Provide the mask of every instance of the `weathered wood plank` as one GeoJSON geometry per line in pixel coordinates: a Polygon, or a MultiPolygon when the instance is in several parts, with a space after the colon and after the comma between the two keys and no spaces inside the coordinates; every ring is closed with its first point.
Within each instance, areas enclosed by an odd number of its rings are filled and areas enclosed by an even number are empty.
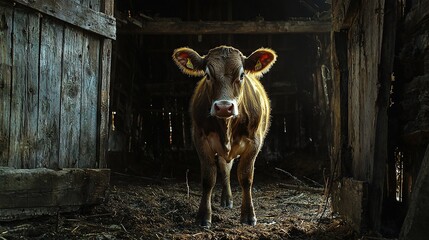
{"type": "Polygon", "coordinates": [[[41,23],[40,56],[40,73],[39,96],[39,107],[38,138],[39,144],[38,153],[36,159],[36,167],[42,167],[57,168],[59,164],[60,132],[60,100],[62,72],[62,61],[61,61],[63,45],[64,26],[58,22],[50,18],[43,18],[41,23]]]}
{"type": "Polygon", "coordinates": [[[230,21],[216,22],[212,21],[200,22],[186,22],[182,21],[172,22],[162,21],[164,22],[141,22],[141,28],[125,29],[118,31],[118,33],[125,34],[273,34],[296,33],[326,33],[330,32],[331,28],[330,22],[308,21],[271,21],[273,22],[265,21],[259,22],[237,21],[230,21]]]}
{"type": "Polygon", "coordinates": [[[341,30],[341,29],[345,29],[350,28],[350,27],[358,13],[360,7],[361,1],[345,0],[334,0],[332,3],[332,17],[333,15],[332,24],[332,29],[337,32],[341,30]]]}
{"type": "Polygon", "coordinates": [[[39,65],[40,23],[40,17],[34,13],[28,13],[28,39],[26,45],[26,51],[27,79],[26,78],[27,87],[25,92],[27,101],[25,105],[24,114],[26,118],[26,144],[23,150],[23,159],[22,159],[24,168],[34,168],[36,163],[35,159],[38,148],[37,135],[38,114],[39,84],[39,65]]]}
{"type": "Polygon", "coordinates": [[[360,232],[367,230],[368,225],[367,218],[368,190],[368,182],[359,181],[349,178],[344,178],[340,181],[336,182],[333,187],[332,204],[334,212],[339,212],[344,219],[350,224],[355,231],[360,232]]]}
{"type": "Polygon", "coordinates": [[[373,169],[372,177],[369,192],[370,196],[369,207],[369,217],[371,226],[375,229],[381,229],[381,219],[383,203],[383,198],[387,195],[384,193],[386,176],[386,163],[388,162],[389,148],[388,150],[389,142],[388,138],[389,128],[388,110],[390,106],[390,99],[393,68],[393,62],[395,58],[395,50],[397,22],[397,1],[385,1],[385,3],[380,5],[384,10],[382,28],[380,44],[381,51],[380,52],[379,75],[375,105],[375,117],[376,121],[375,126],[374,154],[373,169]]]}
{"type": "Polygon", "coordinates": [[[8,166],[9,158],[9,146],[10,138],[9,140],[10,124],[10,109],[12,68],[12,33],[13,25],[12,21],[13,11],[12,7],[1,6],[0,9],[0,166],[8,166]]]}
{"type": "Polygon", "coordinates": [[[379,68],[381,51],[383,24],[383,16],[382,12],[376,9],[384,7],[384,1],[375,1],[368,4],[364,5],[359,12],[358,20],[352,25],[349,31],[349,60],[350,70],[349,74],[350,84],[349,92],[351,97],[349,103],[349,129],[350,133],[349,137],[350,145],[352,149],[353,169],[353,177],[359,180],[371,181],[373,172],[374,156],[374,151],[375,147],[380,147],[375,145],[376,115],[375,109],[379,84],[379,68]]]}
{"type": "MultiPolygon", "coordinates": [[[[103,168],[107,166],[106,156],[108,144],[109,116],[110,112],[109,106],[110,80],[111,69],[112,45],[112,41],[108,39],[104,39],[102,42],[101,51],[101,81],[99,87],[99,107],[98,105],[99,113],[99,142],[98,151],[99,163],[98,167],[103,168]]],[[[114,0],[103,0],[101,7],[102,11],[109,15],[113,15],[114,9],[114,0]]]]}
{"type": "Polygon", "coordinates": [[[34,152],[36,148],[37,124],[38,88],[39,31],[39,18],[38,16],[15,7],[14,18],[13,59],[11,111],[10,154],[10,161],[9,165],[15,167],[34,167],[34,152]]]}
{"type": "MultiPolygon", "coordinates": [[[[348,115],[347,128],[340,131],[348,131],[348,141],[347,146],[351,152],[342,150],[341,154],[349,152],[352,163],[349,171],[341,171],[357,180],[368,182],[369,199],[367,208],[361,207],[368,220],[367,224],[368,228],[376,232],[380,230],[382,204],[385,175],[385,164],[387,157],[387,134],[388,130],[387,111],[389,104],[390,85],[394,54],[395,25],[396,16],[393,16],[397,10],[393,1],[369,1],[365,5],[359,1],[339,0],[333,2],[333,30],[338,31],[342,29],[347,29],[347,47],[348,90],[348,107],[340,112],[347,111],[348,115]]],[[[352,218],[353,224],[359,224],[361,220],[352,218]]],[[[343,209],[341,214],[349,215],[348,209],[343,209]]],[[[338,208],[337,204],[344,204],[344,198],[342,203],[333,202],[334,208],[338,208]]],[[[341,167],[348,167],[347,163],[343,161],[341,167]]],[[[338,87],[335,91],[341,91],[338,87]]],[[[340,75],[337,71],[336,76],[340,75]]]]}
{"type": "Polygon", "coordinates": [[[80,5],[75,2],[67,0],[13,0],[16,2],[45,14],[49,15],[78,27],[112,39],[116,39],[116,22],[113,16],[96,11],[88,7],[80,5]]]}
{"type": "Polygon", "coordinates": [[[0,221],[4,221],[15,220],[47,214],[56,214],[63,211],[74,210],[81,206],[98,204],[103,202],[107,195],[107,191],[110,180],[110,170],[106,169],[65,169],[58,171],[50,170],[45,168],[27,169],[0,168],[0,201],[0,221]]]}
{"type": "Polygon", "coordinates": [[[15,9],[13,19],[13,39],[12,46],[13,52],[12,65],[11,102],[10,117],[11,115],[10,134],[9,162],[8,166],[17,168],[21,168],[21,142],[25,140],[23,134],[24,128],[24,118],[23,114],[25,95],[25,85],[26,73],[25,66],[23,65],[25,50],[25,39],[27,39],[26,33],[27,19],[22,11],[16,10],[15,9]]]}
{"type": "MultiPolygon", "coordinates": [[[[99,53],[100,55],[100,39],[91,34],[87,34],[83,33],[83,47],[82,92],[82,97],[81,99],[82,105],[80,117],[81,126],[80,131],[80,157],[78,166],[84,168],[95,167],[97,160],[97,123],[98,93],[99,70],[100,66],[99,62],[100,60],[99,53]]],[[[99,12],[100,6],[100,0],[91,0],[89,1],[82,1],[82,3],[99,12]]]]}
{"type": "Polygon", "coordinates": [[[77,166],[79,158],[80,120],[81,101],[82,75],[82,36],[81,31],[66,27],[64,33],[64,39],[67,39],[63,46],[62,86],[61,87],[61,109],[60,134],[59,167],[73,167],[77,166]]]}

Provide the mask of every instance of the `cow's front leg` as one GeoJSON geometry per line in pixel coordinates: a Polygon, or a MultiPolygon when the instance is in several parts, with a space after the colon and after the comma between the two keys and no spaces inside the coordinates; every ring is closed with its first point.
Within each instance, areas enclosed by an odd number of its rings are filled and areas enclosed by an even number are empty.
{"type": "Polygon", "coordinates": [[[221,175],[222,187],[221,202],[221,206],[227,208],[231,208],[233,207],[233,203],[232,194],[230,183],[230,174],[233,163],[233,160],[228,163],[227,162],[224,158],[220,157],[219,157],[218,161],[219,169],[221,175]]]}
{"type": "Polygon", "coordinates": [[[238,179],[242,189],[241,217],[241,223],[246,224],[252,225],[256,225],[257,220],[255,215],[253,203],[252,198],[252,190],[254,170],[254,162],[256,157],[256,153],[254,156],[245,158],[243,155],[240,159],[238,166],[238,179]]]}
{"type": "Polygon", "coordinates": [[[211,223],[211,217],[212,213],[211,204],[211,198],[212,192],[216,182],[216,171],[217,173],[216,165],[213,159],[201,158],[200,157],[201,169],[202,192],[202,196],[198,212],[198,220],[201,226],[210,227],[211,223]]]}

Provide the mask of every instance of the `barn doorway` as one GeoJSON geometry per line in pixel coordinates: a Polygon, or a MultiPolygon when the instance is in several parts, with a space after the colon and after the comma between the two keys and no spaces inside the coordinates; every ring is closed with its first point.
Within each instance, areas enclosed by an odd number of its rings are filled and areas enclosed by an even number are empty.
{"type": "MultiPolygon", "coordinates": [[[[189,110],[189,103],[192,93],[199,78],[184,75],[176,66],[171,57],[174,49],[187,46],[204,55],[212,48],[222,45],[231,45],[247,55],[261,47],[272,48],[278,55],[278,60],[270,71],[261,80],[269,96],[272,106],[272,116],[271,127],[263,148],[256,161],[255,176],[255,192],[261,191],[260,199],[265,199],[268,204],[256,203],[261,207],[271,208],[279,203],[282,207],[261,213],[272,217],[262,217],[258,220],[264,227],[272,225],[276,230],[271,234],[261,229],[261,233],[271,237],[285,237],[280,222],[289,222],[288,217],[274,217],[283,211],[291,218],[305,218],[308,230],[297,229],[297,235],[304,234],[317,222],[330,214],[330,207],[322,192],[330,173],[329,148],[330,128],[329,109],[331,94],[329,5],[321,1],[291,1],[285,2],[269,1],[266,8],[259,7],[257,2],[231,1],[188,1],[184,4],[161,1],[154,2],[122,1],[117,4],[116,17],[119,23],[117,39],[113,47],[111,95],[112,120],[109,142],[108,165],[118,178],[152,181],[159,183],[167,181],[186,183],[183,187],[191,202],[200,200],[191,194],[199,194],[200,171],[198,158],[191,141],[189,110]],[[301,215],[285,205],[285,201],[301,209],[307,216],[301,215]],[[299,192],[298,188],[310,190],[310,194],[299,192]],[[258,28],[248,23],[264,24],[258,28]]],[[[235,203],[239,209],[241,198],[234,165],[232,171],[232,181],[235,203]]],[[[214,225],[218,224],[219,230],[226,227],[222,219],[235,217],[223,211],[215,213],[214,225]]],[[[174,211],[191,211],[190,216],[176,220],[186,225],[195,212],[182,205],[174,211]]],[[[167,217],[166,226],[173,229],[178,227],[167,217]]],[[[145,199],[145,190],[135,188],[136,192],[145,199]]],[[[213,204],[218,204],[219,193],[215,194],[213,204]]],[[[172,201],[178,197],[169,190],[172,201]]],[[[240,234],[243,229],[234,229],[233,233],[240,234]]],[[[154,191],[163,191],[157,185],[154,191]]],[[[200,238],[207,238],[207,234],[201,234],[200,238]]]]}
{"type": "Polygon", "coordinates": [[[183,177],[187,169],[191,169],[194,177],[198,177],[199,162],[193,149],[190,133],[189,101],[198,78],[185,76],[174,65],[170,55],[176,47],[190,46],[203,56],[210,49],[219,45],[230,45],[240,49],[246,56],[261,46],[274,49],[279,56],[276,65],[261,80],[269,95],[272,105],[272,122],[269,134],[257,163],[259,171],[278,168],[288,171],[303,171],[300,175],[323,182],[323,170],[329,171],[327,136],[329,96],[329,91],[331,82],[329,56],[329,25],[326,21],[328,4],[305,3],[298,1],[291,3],[271,3],[279,11],[263,10],[245,4],[226,1],[212,2],[208,5],[190,1],[186,4],[165,9],[162,2],[152,3],[139,3],[131,1],[117,3],[118,19],[121,24],[114,47],[111,107],[113,114],[109,145],[111,166],[140,175],[172,178],[183,177]],[[224,30],[217,33],[204,34],[205,29],[195,34],[180,34],[180,22],[206,21],[213,24],[224,21],[239,24],[246,21],[276,22],[280,24],[289,20],[303,22],[305,26],[300,26],[291,33],[277,33],[277,29],[267,33],[257,34],[250,26],[243,30],[249,32],[234,34],[234,30],[224,30]],[[141,24],[159,23],[159,21],[177,22],[178,28],[164,29],[145,27],[141,24]],[[298,157],[302,161],[289,161],[298,157]],[[115,158],[125,156],[121,161],[115,158]]]}

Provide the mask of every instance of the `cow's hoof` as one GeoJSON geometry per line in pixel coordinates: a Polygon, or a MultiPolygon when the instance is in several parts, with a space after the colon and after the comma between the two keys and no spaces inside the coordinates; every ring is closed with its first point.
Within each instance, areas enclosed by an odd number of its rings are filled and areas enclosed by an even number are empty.
{"type": "Polygon", "coordinates": [[[256,217],[242,217],[241,219],[241,223],[244,224],[250,225],[251,226],[255,226],[257,222],[257,221],[256,217]]]}
{"type": "Polygon", "coordinates": [[[233,201],[231,200],[229,201],[222,201],[221,203],[221,207],[232,209],[233,207],[233,201]]]}
{"type": "Polygon", "coordinates": [[[211,226],[211,221],[207,220],[201,220],[200,222],[200,226],[204,228],[210,228],[211,226]]]}

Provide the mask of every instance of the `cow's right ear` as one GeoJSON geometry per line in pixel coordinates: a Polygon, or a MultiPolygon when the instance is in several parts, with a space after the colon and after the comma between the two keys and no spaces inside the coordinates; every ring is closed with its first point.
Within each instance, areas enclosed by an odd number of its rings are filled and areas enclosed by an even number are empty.
{"type": "Polygon", "coordinates": [[[194,76],[202,76],[204,75],[204,71],[203,67],[204,63],[204,58],[200,56],[197,52],[192,49],[185,47],[181,48],[179,48],[174,50],[173,55],[173,59],[177,66],[186,74],[194,76]]]}

